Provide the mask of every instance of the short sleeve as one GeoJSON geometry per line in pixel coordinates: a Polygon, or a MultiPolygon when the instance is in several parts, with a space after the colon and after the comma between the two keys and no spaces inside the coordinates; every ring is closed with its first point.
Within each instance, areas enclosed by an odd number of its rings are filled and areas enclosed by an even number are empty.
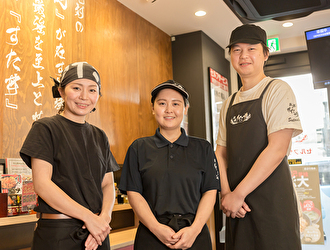
{"type": "Polygon", "coordinates": [[[138,158],[137,153],[137,142],[135,141],[129,148],[126,155],[123,166],[119,186],[120,191],[125,194],[129,191],[134,191],[139,193],[142,194],[143,190],[143,188],[141,176],[139,170],[138,158]]]}
{"type": "Polygon", "coordinates": [[[27,166],[31,168],[31,158],[37,158],[46,161],[53,165],[53,146],[51,134],[48,128],[43,124],[38,122],[34,122],[26,138],[20,151],[20,155],[23,160],[27,165],[27,166]]]}
{"type": "Polygon", "coordinates": [[[117,162],[110,149],[110,145],[107,137],[104,131],[102,131],[105,142],[106,153],[107,161],[107,168],[106,172],[113,172],[119,170],[120,168],[117,162]]]}
{"type": "Polygon", "coordinates": [[[211,144],[207,149],[206,155],[205,172],[204,172],[202,185],[201,192],[204,193],[210,190],[214,190],[215,189],[219,191],[221,190],[220,187],[220,179],[218,165],[215,154],[213,150],[211,144]]]}
{"type": "Polygon", "coordinates": [[[226,147],[226,117],[229,104],[229,99],[230,101],[232,96],[230,96],[223,104],[220,110],[219,121],[219,128],[216,143],[218,145],[226,147]]]}
{"type": "Polygon", "coordinates": [[[298,135],[302,132],[302,128],[298,112],[297,104],[295,96],[290,86],[286,82],[277,79],[275,83],[270,85],[268,90],[265,94],[263,102],[263,109],[266,125],[267,123],[268,134],[278,131],[282,129],[294,129],[293,137],[298,135]]]}

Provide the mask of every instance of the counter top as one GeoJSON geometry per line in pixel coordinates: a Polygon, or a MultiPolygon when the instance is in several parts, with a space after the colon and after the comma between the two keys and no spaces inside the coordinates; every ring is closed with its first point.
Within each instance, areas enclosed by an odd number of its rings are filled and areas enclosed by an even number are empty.
{"type": "Polygon", "coordinates": [[[111,249],[113,250],[121,248],[135,244],[134,243],[134,241],[137,228],[132,228],[130,229],[126,229],[122,231],[110,233],[109,237],[110,241],[111,249]]]}
{"type": "MultiPolygon", "coordinates": [[[[31,214],[33,215],[22,215],[16,216],[4,217],[0,218],[0,226],[7,226],[12,225],[26,223],[35,222],[39,219],[36,218],[36,214],[31,214]]],[[[131,208],[130,204],[117,204],[115,205],[114,206],[113,211],[119,211],[131,209],[131,208]]]]}
{"type": "Polygon", "coordinates": [[[24,215],[16,216],[4,217],[0,218],[0,226],[6,226],[18,224],[28,223],[32,222],[36,222],[38,219],[36,218],[36,214],[31,214],[33,215],[24,215]]]}

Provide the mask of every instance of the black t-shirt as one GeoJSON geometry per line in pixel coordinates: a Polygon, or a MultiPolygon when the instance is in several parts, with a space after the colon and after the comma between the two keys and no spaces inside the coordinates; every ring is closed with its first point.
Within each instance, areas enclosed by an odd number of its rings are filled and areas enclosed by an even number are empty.
{"type": "Polygon", "coordinates": [[[185,133],[184,129],[181,129],[182,133],[178,140],[172,143],[164,138],[157,129],[155,136],[136,139],[128,149],[123,168],[119,187],[122,192],[133,191],[140,193],[145,198],[153,212],[156,216],[168,214],[196,214],[199,202],[204,192],[215,189],[220,191],[220,183],[218,167],[214,152],[210,143],[203,139],[192,137],[188,137],[185,133]]]}
{"type": "MultiPolygon", "coordinates": [[[[88,123],[80,124],[67,119],[59,114],[55,116],[43,118],[33,123],[32,127],[24,143],[20,152],[21,157],[27,165],[31,168],[31,157],[47,161],[53,166],[52,181],[75,201],[95,213],[101,212],[103,195],[101,186],[104,175],[108,172],[115,171],[119,169],[118,165],[110,150],[108,139],[104,131],[88,123]]],[[[39,197],[38,200],[39,205],[37,211],[45,213],[59,213],[39,197]]]]}

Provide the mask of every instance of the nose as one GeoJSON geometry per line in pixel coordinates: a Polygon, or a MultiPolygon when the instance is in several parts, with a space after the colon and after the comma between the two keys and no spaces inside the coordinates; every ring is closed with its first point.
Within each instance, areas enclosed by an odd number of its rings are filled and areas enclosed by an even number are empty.
{"type": "Polygon", "coordinates": [[[82,90],[80,94],[80,99],[85,100],[87,99],[87,95],[88,95],[87,91],[83,90],[82,90]]]}
{"type": "Polygon", "coordinates": [[[167,113],[171,113],[172,111],[172,106],[171,105],[167,105],[165,111],[167,113]]]}
{"type": "Polygon", "coordinates": [[[247,51],[243,49],[240,54],[240,57],[243,58],[247,57],[248,53],[247,51]]]}

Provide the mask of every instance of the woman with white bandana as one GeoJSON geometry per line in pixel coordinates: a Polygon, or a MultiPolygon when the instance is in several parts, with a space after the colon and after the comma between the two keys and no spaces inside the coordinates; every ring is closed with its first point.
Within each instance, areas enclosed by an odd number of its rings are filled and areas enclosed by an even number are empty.
{"type": "Polygon", "coordinates": [[[91,112],[95,111],[95,107],[100,96],[101,83],[97,70],[86,62],[79,62],[68,65],[62,73],[60,81],[54,79],[53,94],[54,99],[61,97],[64,101],[62,107],[57,115],[40,119],[33,124],[20,152],[21,157],[32,170],[35,191],[38,195],[38,205],[36,209],[39,218],[34,235],[32,250],[85,249],[110,249],[109,239],[111,214],[115,198],[113,172],[119,169],[118,165],[111,152],[107,136],[102,130],[86,122],[85,117],[91,112]]]}

